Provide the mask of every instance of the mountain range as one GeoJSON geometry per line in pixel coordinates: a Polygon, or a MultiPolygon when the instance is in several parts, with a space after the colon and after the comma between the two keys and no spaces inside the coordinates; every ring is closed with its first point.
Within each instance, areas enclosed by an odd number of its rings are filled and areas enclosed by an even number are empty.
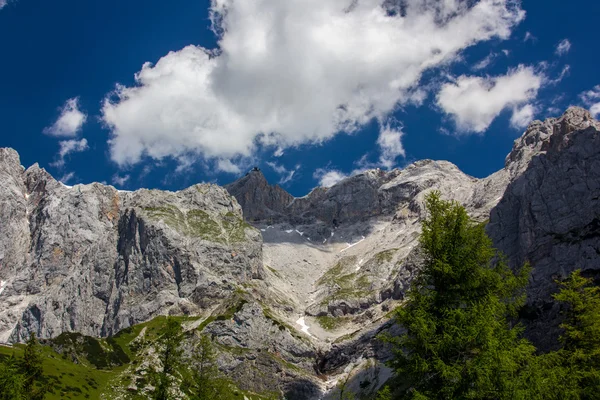
{"type": "MultiPolygon", "coordinates": [[[[390,356],[389,349],[375,337],[381,332],[401,330],[389,317],[390,311],[402,304],[407,289],[420,265],[419,237],[426,193],[438,189],[443,198],[458,201],[476,221],[486,224],[486,231],[512,268],[528,263],[532,266],[526,307],[521,312],[527,335],[541,350],[550,350],[559,334],[560,308],[551,300],[559,279],[580,268],[589,277],[600,278],[600,124],[585,109],[570,107],[561,117],[533,122],[515,143],[502,169],[483,180],[471,177],[447,161],[420,160],[402,169],[364,171],[327,188],[316,188],[306,196],[297,199],[277,185],[271,185],[257,168],[224,188],[211,184],[196,185],[178,192],[154,190],[122,191],[100,184],[65,186],[37,164],[25,169],[14,149],[0,148],[0,343],[24,342],[32,332],[49,341],[73,332],[102,341],[134,330],[139,337],[160,316],[185,316],[185,330],[210,334],[218,347],[220,368],[244,390],[254,393],[284,393],[288,399],[334,398],[338,382],[346,381],[356,393],[372,394],[391,373],[384,363],[390,356]]],[[[143,362],[127,370],[130,388],[142,390],[134,378],[143,371],[143,362]]]]}

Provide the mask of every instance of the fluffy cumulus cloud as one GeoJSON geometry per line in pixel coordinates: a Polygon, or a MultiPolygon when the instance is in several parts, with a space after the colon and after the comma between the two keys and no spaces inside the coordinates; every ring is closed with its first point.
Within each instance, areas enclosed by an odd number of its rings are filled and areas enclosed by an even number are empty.
{"type": "Polygon", "coordinates": [[[73,140],[64,140],[59,143],[60,149],[57,156],[59,158],[54,163],[50,164],[55,167],[62,168],[65,163],[65,157],[70,154],[73,153],[83,152],[89,149],[88,141],[84,138],[80,140],[71,139],[73,140]]]}
{"type": "Polygon", "coordinates": [[[583,102],[589,109],[592,115],[597,119],[600,115],[600,85],[596,85],[594,88],[581,94],[580,97],[583,102]]]}
{"type": "Polygon", "coordinates": [[[377,144],[381,152],[379,160],[379,164],[386,169],[392,169],[396,164],[396,159],[401,156],[405,158],[405,151],[401,141],[404,134],[400,128],[392,128],[389,124],[381,127],[380,133],[377,142],[377,144]]]}
{"type": "Polygon", "coordinates": [[[61,137],[75,137],[80,131],[87,119],[87,115],[79,109],[79,98],[73,98],[66,101],[65,105],[61,108],[61,112],[56,122],[51,126],[44,129],[44,133],[52,136],[61,137]]]}
{"type": "Polygon", "coordinates": [[[510,122],[511,126],[516,129],[524,129],[533,121],[538,110],[531,104],[527,104],[519,108],[520,107],[516,107],[513,111],[510,122]]]}
{"type": "Polygon", "coordinates": [[[558,43],[556,47],[555,53],[558,55],[562,55],[566,54],[570,51],[571,47],[571,43],[568,39],[564,39],[558,43]]]}
{"type": "Polygon", "coordinates": [[[454,82],[443,85],[437,97],[437,105],[454,119],[459,132],[466,133],[470,132],[481,133],[485,131],[496,117],[506,108],[512,108],[518,112],[523,109],[518,107],[536,98],[538,91],[544,82],[545,77],[530,67],[519,66],[518,68],[511,70],[505,75],[493,77],[459,76],[454,82]]]}
{"type": "Polygon", "coordinates": [[[112,131],[110,146],[112,159],[120,165],[138,163],[145,155],[157,159],[195,154],[215,160],[251,156],[259,144],[283,150],[299,144],[324,142],[340,132],[354,132],[374,118],[382,121],[399,106],[411,102],[419,103],[424,96],[418,85],[424,71],[456,60],[462,50],[479,42],[495,38],[508,38],[513,27],[525,17],[515,0],[445,1],[415,0],[408,1],[392,0],[257,0],[253,1],[213,0],[210,9],[214,31],[219,35],[218,50],[192,46],[167,54],[154,65],[147,62],[135,76],[137,84],[132,87],[119,86],[107,97],[102,110],[102,119],[112,131]]]}

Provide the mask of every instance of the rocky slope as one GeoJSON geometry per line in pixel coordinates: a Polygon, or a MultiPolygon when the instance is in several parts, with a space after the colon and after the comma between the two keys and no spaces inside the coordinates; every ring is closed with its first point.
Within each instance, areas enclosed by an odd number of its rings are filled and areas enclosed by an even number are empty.
{"type": "Polygon", "coordinates": [[[513,151],[506,162],[514,177],[498,205],[491,213],[488,231],[496,246],[507,255],[512,266],[516,268],[528,261],[533,268],[528,294],[529,307],[524,316],[528,321],[528,335],[541,348],[548,350],[559,334],[558,325],[559,308],[552,300],[551,294],[557,291],[555,280],[563,278],[575,270],[581,269],[584,275],[600,278],[600,123],[592,118],[586,110],[573,108],[560,118],[534,122],[516,143],[513,151]],[[534,154],[529,162],[520,164],[516,160],[524,154],[534,154]]]}
{"type": "Polygon", "coordinates": [[[99,184],[65,187],[36,165],[24,170],[15,151],[0,148],[0,282],[0,341],[20,341],[33,331],[44,338],[75,331],[94,336],[108,336],[130,326],[164,314],[191,315],[198,322],[189,328],[212,334],[222,351],[221,367],[248,391],[286,392],[288,398],[309,399],[335,396],[335,386],[350,377],[349,386],[366,393],[374,391],[390,372],[380,363],[390,354],[374,337],[383,330],[396,329],[385,316],[400,303],[419,265],[418,239],[425,195],[432,190],[441,190],[443,197],[461,202],[479,222],[489,220],[488,232],[515,268],[527,260],[535,267],[530,288],[529,335],[540,342],[540,327],[555,324],[556,311],[550,301],[554,280],[579,267],[594,275],[599,255],[598,210],[600,162],[599,125],[584,109],[571,108],[560,118],[534,122],[514,146],[503,169],[485,179],[470,178],[449,162],[425,160],[394,171],[371,170],[349,178],[330,188],[317,188],[303,198],[295,198],[280,187],[269,185],[260,171],[253,171],[223,189],[213,185],[198,185],[176,193],[157,191],[122,192],[99,184]]]}
{"type": "Polygon", "coordinates": [[[95,184],[66,187],[36,165],[24,171],[16,153],[8,149],[0,149],[0,194],[2,229],[0,240],[0,278],[3,282],[0,298],[0,341],[21,341],[34,331],[41,337],[53,337],[65,331],[75,331],[94,336],[106,336],[160,314],[192,314],[205,312],[230,296],[238,284],[263,277],[260,233],[243,221],[239,205],[222,189],[213,185],[198,185],[177,193],[142,190],[132,193],[120,192],[111,187],[95,184]]]}

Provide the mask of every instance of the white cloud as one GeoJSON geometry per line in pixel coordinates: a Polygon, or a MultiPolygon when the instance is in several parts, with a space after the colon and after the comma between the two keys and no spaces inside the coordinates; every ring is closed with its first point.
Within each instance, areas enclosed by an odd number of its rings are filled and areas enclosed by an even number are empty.
{"type": "Polygon", "coordinates": [[[283,156],[284,152],[284,150],[280,147],[278,147],[273,154],[274,157],[279,157],[283,156]]]}
{"type": "Polygon", "coordinates": [[[427,0],[411,0],[401,15],[391,12],[393,2],[336,0],[257,0],[251,1],[213,0],[210,9],[215,31],[219,34],[219,49],[214,51],[193,45],[165,56],[154,65],[147,62],[136,75],[137,86],[131,87],[118,86],[103,105],[102,118],[112,132],[110,147],[112,159],[120,165],[138,163],[144,155],[157,159],[171,156],[177,158],[193,152],[207,158],[224,159],[252,156],[257,143],[285,149],[300,144],[324,142],[341,131],[354,132],[374,118],[382,120],[404,103],[423,101],[423,92],[418,90],[422,72],[456,60],[462,49],[492,38],[508,39],[513,27],[524,18],[524,13],[514,0],[482,0],[469,7],[468,2],[449,0],[438,2],[427,0]]]}
{"type": "Polygon", "coordinates": [[[235,164],[231,161],[227,159],[219,159],[217,162],[217,169],[220,171],[232,174],[240,174],[241,170],[239,166],[235,164]]]}
{"type": "Polygon", "coordinates": [[[0,0],[0,10],[8,4],[8,1],[6,0],[0,0]]]}
{"type": "Polygon", "coordinates": [[[130,175],[127,175],[121,176],[117,174],[115,174],[112,178],[112,183],[120,187],[124,186],[130,179],[130,175]]]}
{"type": "Polygon", "coordinates": [[[530,67],[521,66],[509,71],[506,75],[491,77],[459,76],[454,83],[444,84],[437,96],[437,104],[443,111],[452,116],[459,131],[463,133],[472,132],[481,133],[485,131],[496,117],[506,108],[519,106],[536,98],[538,91],[545,79],[542,73],[538,74],[530,67]]]}
{"type": "Polygon", "coordinates": [[[484,69],[491,65],[498,55],[495,53],[490,53],[490,54],[472,66],[471,69],[477,71],[484,69]]]}
{"type": "Polygon", "coordinates": [[[529,41],[536,42],[537,40],[537,39],[531,32],[527,31],[525,34],[523,41],[525,42],[529,41]]]}
{"type": "Polygon", "coordinates": [[[313,173],[313,178],[319,180],[319,186],[328,188],[333,186],[344,179],[350,176],[342,172],[337,170],[330,170],[319,168],[313,173]]]}
{"type": "Polygon", "coordinates": [[[65,140],[59,142],[60,148],[58,155],[58,160],[51,164],[52,166],[60,168],[64,167],[65,161],[65,157],[70,154],[73,153],[83,152],[89,149],[88,141],[84,138],[80,140],[65,140]]]}
{"type": "Polygon", "coordinates": [[[379,161],[380,165],[387,169],[394,168],[396,159],[401,156],[405,157],[406,154],[401,141],[404,134],[401,128],[392,128],[389,123],[381,127],[377,143],[381,152],[379,161]]]}
{"type": "Polygon", "coordinates": [[[580,97],[583,103],[589,108],[590,112],[595,119],[600,115],[600,85],[596,85],[592,90],[587,91],[580,94],[580,97]]]}
{"type": "Polygon", "coordinates": [[[527,104],[521,107],[515,107],[510,121],[511,126],[516,129],[524,129],[535,119],[535,115],[538,111],[536,107],[531,104],[527,104]]]}
{"type": "Polygon", "coordinates": [[[571,42],[567,39],[562,39],[564,40],[560,41],[556,47],[555,53],[560,56],[561,55],[567,54],[570,50],[572,45],[571,46],[571,42]]]}
{"type": "Polygon", "coordinates": [[[586,105],[590,105],[596,102],[596,101],[600,101],[600,85],[596,85],[595,87],[590,90],[584,92],[579,95],[582,100],[586,105]]]}
{"type": "Polygon", "coordinates": [[[294,169],[290,170],[283,166],[273,162],[266,162],[266,164],[272,168],[279,176],[280,174],[280,179],[279,184],[283,185],[291,181],[298,170],[300,169],[300,165],[296,165],[294,169]]]}
{"type": "Polygon", "coordinates": [[[44,129],[44,133],[52,136],[63,137],[75,137],[81,129],[87,119],[87,115],[79,110],[79,98],[72,98],[67,101],[61,110],[61,114],[55,123],[51,126],[44,129]]]}
{"type": "Polygon", "coordinates": [[[66,184],[70,182],[75,176],[75,172],[71,172],[64,174],[59,180],[60,183],[66,184]]]}

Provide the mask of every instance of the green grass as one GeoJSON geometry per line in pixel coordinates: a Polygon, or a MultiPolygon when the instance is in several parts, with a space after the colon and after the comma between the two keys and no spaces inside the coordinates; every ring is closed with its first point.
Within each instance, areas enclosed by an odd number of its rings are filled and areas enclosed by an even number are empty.
{"type": "MultiPolygon", "coordinates": [[[[54,339],[48,340],[42,348],[44,375],[51,390],[46,396],[46,400],[73,399],[102,399],[125,398],[140,399],[147,398],[143,394],[129,392],[126,388],[136,377],[132,372],[141,366],[148,349],[156,342],[162,333],[167,321],[167,317],[159,316],[150,321],[124,329],[112,338],[97,339],[74,333],[65,333],[54,339]],[[59,353],[54,350],[51,345],[64,350],[59,353]],[[143,338],[139,335],[144,331],[143,338]]],[[[216,320],[227,320],[233,318],[234,314],[241,310],[246,301],[238,296],[222,314],[209,317],[196,330],[201,330],[209,323],[216,320]]],[[[17,344],[12,348],[0,346],[0,358],[14,355],[21,359],[24,351],[24,345],[17,344]]],[[[262,400],[279,398],[271,394],[264,395],[239,390],[235,395],[241,399],[262,400]]],[[[217,350],[240,356],[252,351],[249,349],[217,345],[217,350]]],[[[169,317],[183,324],[196,321],[201,317],[179,316],[169,317]]],[[[289,368],[299,368],[282,360],[282,364],[289,368]]],[[[144,387],[145,380],[137,378],[137,383],[144,387]]],[[[189,339],[192,333],[188,332],[186,338],[189,339]]]]}
{"type": "Polygon", "coordinates": [[[328,285],[339,284],[338,281],[340,277],[344,275],[348,267],[349,267],[357,263],[357,256],[349,256],[341,259],[335,266],[331,268],[321,276],[317,282],[317,285],[323,286],[324,285],[328,285]]]}
{"type": "MultiPolygon", "coordinates": [[[[45,345],[43,349],[44,362],[43,366],[44,370],[44,374],[50,385],[51,391],[46,395],[45,399],[49,400],[72,399],[98,399],[101,394],[106,394],[110,392],[109,385],[124,370],[124,366],[107,370],[100,370],[80,364],[76,364],[57,353],[45,345]]],[[[23,346],[17,344],[13,349],[0,346],[0,357],[14,354],[18,357],[23,357],[23,346]]]]}
{"type": "Polygon", "coordinates": [[[315,318],[320,326],[324,329],[330,331],[336,330],[345,324],[349,319],[342,317],[320,316],[315,318]]]}
{"type": "Polygon", "coordinates": [[[221,243],[234,243],[246,241],[246,229],[254,229],[236,214],[229,212],[220,216],[219,221],[212,218],[209,214],[202,210],[195,209],[184,212],[172,205],[157,207],[147,207],[143,209],[149,219],[156,221],[162,221],[168,226],[179,233],[186,236],[221,243]]]}
{"type": "Polygon", "coordinates": [[[384,262],[388,262],[388,263],[392,261],[393,257],[398,250],[399,249],[389,249],[376,254],[374,257],[375,259],[379,264],[383,264],[384,262]]]}

